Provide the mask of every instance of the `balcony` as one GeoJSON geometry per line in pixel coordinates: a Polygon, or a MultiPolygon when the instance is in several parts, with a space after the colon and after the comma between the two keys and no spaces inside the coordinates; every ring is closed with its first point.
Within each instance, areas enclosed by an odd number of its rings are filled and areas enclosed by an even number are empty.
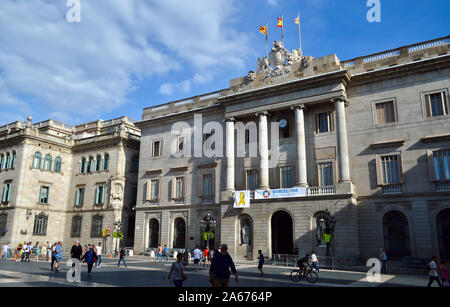
{"type": "Polygon", "coordinates": [[[449,192],[450,190],[450,182],[436,182],[436,192],[449,192]]]}

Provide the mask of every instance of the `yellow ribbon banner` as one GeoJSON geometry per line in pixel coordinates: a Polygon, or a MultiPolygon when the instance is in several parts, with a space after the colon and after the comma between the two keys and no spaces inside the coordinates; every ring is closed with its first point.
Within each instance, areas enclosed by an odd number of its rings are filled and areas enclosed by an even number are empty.
{"type": "Polygon", "coordinates": [[[250,208],[250,191],[236,191],[234,195],[234,208],[250,208]]]}

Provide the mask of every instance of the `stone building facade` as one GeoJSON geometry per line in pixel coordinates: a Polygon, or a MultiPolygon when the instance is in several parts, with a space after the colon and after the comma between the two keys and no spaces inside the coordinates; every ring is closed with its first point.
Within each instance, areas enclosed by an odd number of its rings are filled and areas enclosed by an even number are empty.
{"type": "Polygon", "coordinates": [[[20,121],[0,127],[0,183],[2,191],[2,201],[0,206],[1,242],[10,242],[12,248],[23,242],[41,243],[62,241],[67,251],[76,239],[85,244],[104,242],[107,252],[111,252],[117,242],[112,237],[102,238],[103,230],[110,226],[114,233],[114,222],[122,222],[123,239],[119,244],[123,246],[133,246],[134,228],[134,209],[136,196],[140,130],[134,126],[135,121],[125,117],[107,121],[99,121],[73,126],[51,120],[33,124],[30,116],[27,122],[20,121]]]}
{"type": "Polygon", "coordinates": [[[228,89],[154,107],[144,109],[141,122],[136,124],[142,131],[140,152],[134,252],[142,253],[161,244],[174,249],[193,249],[197,245],[206,245],[201,233],[211,229],[216,235],[208,244],[216,248],[220,242],[228,244],[229,252],[238,259],[255,259],[260,248],[265,255],[292,254],[297,247],[302,254],[314,249],[321,254],[329,254],[344,262],[361,257],[366,259],[378,256],[381,247],[386,249],[393,260],[408,256],[429,257],[433,254],[450,257],[450,128],[449,105],[450,70],[449,37],[447,37],[341,62],[335,54],[316,59],[304,56],[301,50],[287,51],[279,41],[275,43],[270,58],[259,59],[256,72],[250,71],[248,76],[232,80],[228,89]],[[235,191],[250,191],[251,208],[235,208],[235,191]],[[268,197],[283,191],[287,193],[302,191],[292,197],[268,197]],[[257,199],[258,191],[266,193],[267,199],[257,199]],[[216,223],[205,222],[211,216],[216,223]]]}

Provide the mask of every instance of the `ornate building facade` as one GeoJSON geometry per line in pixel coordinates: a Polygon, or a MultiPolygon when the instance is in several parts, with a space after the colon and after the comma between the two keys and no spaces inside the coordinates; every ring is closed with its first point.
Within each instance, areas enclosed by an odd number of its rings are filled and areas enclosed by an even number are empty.
{"type": "Polygon", "coordinates": [[[136,201],[137,179],[140,131],[134,125],[135,121],[125,117],[107,121],[99,121],[73,126],[51,120],[33,124],[30,116],[27,122],[20,121],[0,127],[0,183],[2,191],[2,201],[0,206],[1,242],[10,242],[13,249],[18,243],[28,242],[39,243],[62,241],[68,249],[77,238],[83,244],[103,242],[106,247],[106,252],[111,252],[117,243],[112,237],[103,238],[103,230],[111,226],[111,232],[115,231],[114,222],[121,222],[124,239],[119,243],[123,246],[133,246],[134,228],[134,208],[136,201]]]}
{"type": "Polygon", "coordinates": [[[176,249],[193,249],[197,245],[205,246],[204,233],[209,229],[216,235],[208,244],[216,248],[220,242],[228,244],[229,252],[238,259],[255,259],[260,248],[265,255],[292,254],[297,247],[302,254],[314,249],[320,253],[332,255],[345,262],[357,257],[368,258],[377,257],[381,248],[387,249],[391,259],[400,259],[404,256],[430,257],[432,253],[447,257],[450,253],[450,127],[449,104],[450,70],[449,37],[438,39],[341,62],[336,55],[315,58],[302,56],[302,50],[287,51],[281,42],[275,42],[270,58],[259,59],[256,72],[250,71],[248,76],[232,80],[228,89],[154,107],[144,109],[142,121],[136,124],[141,130],[141,138],[134,252],[142,253],[161,244],[176,249]],[[250,193],[250,208],[235,208],[235,191],[250,193]]]}

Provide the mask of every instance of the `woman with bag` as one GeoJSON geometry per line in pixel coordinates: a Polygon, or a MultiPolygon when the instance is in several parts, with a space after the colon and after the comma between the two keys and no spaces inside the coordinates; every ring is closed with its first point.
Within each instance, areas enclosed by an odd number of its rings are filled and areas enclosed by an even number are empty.
{"type": "Polygon", "coordinates": [[[177,261],[173,263],[171,269],[169,273],[169,278],[168,276],[169,282],[172,279],[174,283],[175,287],[183,287],[183,283],[187,278],[184,272],[183,271],[183,266],[182,262],[183,258],[183,254],[179,253],[178,255],[177,253],[177,261]]]}
{"type": "Polygon", "coordinates": [[[442,280],[442,284],[444,287],[448,287],[450,286],[449,279],[449,275],[448,270],[446,266],[446,264],[447,264],[445,260],[442,260],[439,267],[441,282],[442,280]]]}
{"type": "Polygon", "coordinates": [[[90,248],[88,251],[87,250],[81,259],[81,260],[85,260],[82,262],[86,262],[88,267],[88,277],[90,276],[92,269],[93,265],[97,260],[97,255],[94,248],[90,248]]]}

